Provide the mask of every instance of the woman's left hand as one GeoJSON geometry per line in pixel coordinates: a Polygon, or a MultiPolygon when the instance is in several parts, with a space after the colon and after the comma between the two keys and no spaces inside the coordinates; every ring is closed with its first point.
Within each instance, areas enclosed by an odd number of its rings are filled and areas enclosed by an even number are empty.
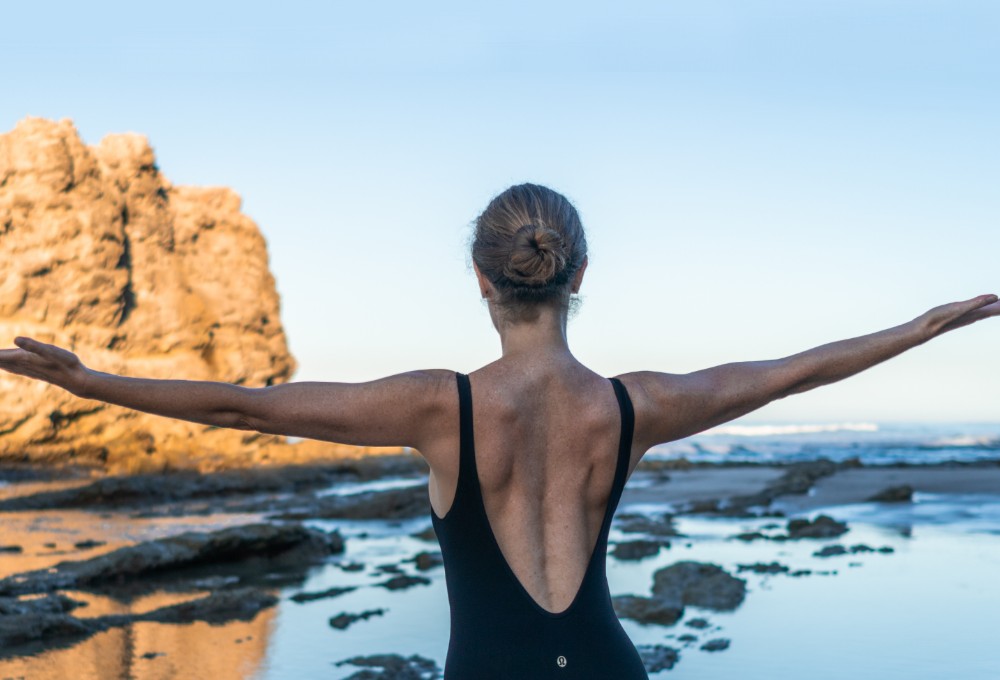
{"type": "Polygon", "coordinates": [[[0,368],[9,372],[48,382],[78,395],[82,392],[86,382],[87,370],[75,353],[55,345],[44,343],[28,337],[15,337],[14,342],[19,349],[0,349],[0,368]]]}

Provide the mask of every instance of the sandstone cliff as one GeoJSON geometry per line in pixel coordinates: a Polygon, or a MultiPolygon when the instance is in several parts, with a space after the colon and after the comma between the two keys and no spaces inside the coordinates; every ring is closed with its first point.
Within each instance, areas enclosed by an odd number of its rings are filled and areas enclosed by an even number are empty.
{"type": "MultiPolygon", "coordinates": [[[[136,134],[109,135],[96,146],[85,146],[70,120],[25,119],[0,138],[0,347],[12,347],[15,335],[25,335],[68,348],[94,369],[129,376],[223,381],[253,387],[287,382],[296,369],[280,320],[279,299],[269,267],[265,240],[253,221],[240,212],[240,198],[228,188],[175,187],[160,173],[147,138],[136,134]]],[[[118,472],[193,467],[204,469],[362,453],[357,449],[311,441],[289,446],[283,438],[172,420],[74,396],[51,385],[0,371],[0,460],[69,462],[98,465],[118,472]]]]}

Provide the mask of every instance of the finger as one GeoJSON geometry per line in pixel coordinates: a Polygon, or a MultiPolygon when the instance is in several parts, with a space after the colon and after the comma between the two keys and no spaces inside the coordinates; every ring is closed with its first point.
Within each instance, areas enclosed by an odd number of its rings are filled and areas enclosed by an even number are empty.
{"type": "Polygon", "coordinates": [[[998,296],[995,294],[985,294],[972,299],[969,303],[974,303],[973,308],[976,308],[994,303],[998,301],[998,296]]]}

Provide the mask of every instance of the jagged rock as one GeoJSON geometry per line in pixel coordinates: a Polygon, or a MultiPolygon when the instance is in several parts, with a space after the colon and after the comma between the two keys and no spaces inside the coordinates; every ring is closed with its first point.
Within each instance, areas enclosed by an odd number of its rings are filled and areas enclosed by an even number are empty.
{"type": "Polygon", "coordinates": [[[323,591],[313,592],[303,592],[292,595],[289,599],[299,603],[309,602],[321,599],[325,599],[339,596],[346,593],[356,590],[357,586],[345,586],[343,587],[333,587],[323,591]]]}
{"type": "Polygon", "coordinates": [[[612,598],[613,607],[619,617],[632,619],[644,624],[673,625],[683,616],[683,605],[662,598],[631,595],[619,595],[612,598]]]}
{"type": "Polygon", "coordinates": [[[431,579],[422,576],[408,575],[397,575],[384,582],[377,584],[391,590],[396,590],[408,588],[417,585],[430,585],[431,579]]]}
{"type": "Polygon", "coordinates": [[[15,575],[0,580],[0,595],[50,592],[56,590],[117,581],[146,574],[209,564],[266,559],[292,561],[298,563],[321,560],[331,553],[343,552],[343,541],[338,532],[328,533],[298,525],[255,524],[231,527],[211,532],[190,532],[125,547],[87,560],[62,562],[51,568],[15,575]]]}
{"type": "Polygon", "coordinates": [[[688,605],[724,611],[737,608],[744,600],[746,589],[746,581],[730,575],[718,565],[691,561],[681,561],[656,571],[652,589],[654,596],[679,605],[688,605]]]}
{"type": "Polygon", "coordinates": [[[59,593],[50,593],[42,596],[23,599],[11,597],[0,597],[0,617],[12,616],[36,613],[55,614],[65,614],[86,604],[59,593]]]}
{"type": "Polygon", "coordinates": [[[424,529],[411,535],[415,538],[426,541],[433,542],[437,542],[436,534],[432,525],[424,529]]]}
{"type": "Polygon", "coordinates": [[[188,623],[194,621],[201,621],[217,624],[238,620],[243,621],[252,620],[261,610],[274,606],[280,600],[274,594],[252,588],[241,588],[215,592],[201,598],[157,609],[149,613],[105,616],[98,619],[108,626],[124,625],[139,621],[165,623],[188,623]]]}
{"type": "Polygon", "coordinates": [[[838,464],[828,459],[820,459],[813,461],[802,461],[791,464],[781,477],[757,493],[730,497],[725,506],[718,509],[718,514],[737,516],[745,514],[750,507],[768,507],[773,500],[779,496],[791,494],[804,494],[821,478],[835,473],[838,469],[838,464]]]}
{"type": "Polygon", "coordinates": [[[141,614],[114,614],[79,620],[67,613],[81,604],[60,594],[49,594],[44,597],[24,600],[0,598],[0,659],[13,647],[37,640],[44,640],[51,643],[61,638],[85,637],[110,628],[125,626],[136,622],[183,623],[198,621],[219,624],[235,620],[250,621],[260,611],[277,603],[278,599],[272,594],[250,588],[219,591],[202,598],[165,607],[141,614]]]}
{"type": "Polygon", "coordinates": [[[825,546],[819,550],[812,552],[813,556],[818,557],[826,557],[845,554],[848,552],[844,545],[837,544],[825,546]]]}
{"type": "Polygon", "coordinates": [[[865,499],[869,502],[911,502],[914,490],[909,484],[888,487],[865,499]]]}
{"type": "Polygon", "coordinates": [[[829,516],[821,514],[811,521],[803,518],[792,519],[788,523],[787,530],[789,539],[814,538],[830,538],[838,536],[849,531],[846,523],[838,521],[829,516]]]}
{"type": "Polygon", "coordinates": [[[0,617],[0,658],[3,658],[5,651],[12,647],[36,640],[44,639],[49,640],[66,637],[87,636],[101,629],[91,620],[79,619],[67,614],[42,612],[30,612],[0,617]]]}
{"type": "Polygon", "coordinates": [[[776,562],[766,563],[758,563],[748,564],[737,564],[737,572],[750,571],[757,573],[765,574],[786,573],[789,571],[789,567],[776,562]]]}
{"type": "Polygon", "coordinates": [[[427,464],[419,455],[407,454],[395,455],[384,453],[375,456],[331,461],[204,473],[188,470],[169,473],[99,477],[81,485],[20,495],[0,500],[0,512],[60,508],[137,508],[155,517],[159,514],[192,514],[186,504],[208,501],[220,511],[236,513],[256,513],[300,508],[316,501],[316,490],[340,483],[376,480],[388,476],[418,476],[428,471],[427,464]],[[150,507],[157,504],[166,505],[158,513],[150,507]]]}
{"type": "Polygon", "coordinates": [[[663,645],[651,645],[645,644],[636,646],[643,664],[648,673],[657,673],[661,671],[671,669],[679,661],[679,651],[673,648],[663,645]]]}
{"type": "Polygon", "coordinates": [[[671,537],[680,535],[673,524],[671,514],[663,514],[653,517],[649,517],[645,515],[632,513],[624,513],[616,517],[617,528],[624,533],[639,533],[657,536],[671,537]]]}
{"type": "Polygon", "coordinates": [[[621,560],[640,560],[644,558],[656,555],[663,546],[669,547],[669,542],[665,541],[633,540],[635,541],[620,542],[616,544],[610,553],[615,558],[621,560]]]}
{"type": "Polygon", "coordinates": [[[697,629],[704,629],[710,626],[710,622],[703,618],[694,618],[696,619],[691,619],[685,622],[685,625],[697,629]]]}
{"type": "Polygon", "coordinates": [[[270,519],[298,520],[320,518],[325,519],[403,519],[424,516],[431,512],[427,487],[424,483],[402,488],[364,492],[340,496],[333,495],[317,498],[306,507],[272,515],[270,519]]]}
{"type": "Polygon", "coordinates": [[[426,571],[443,564],[442,552],[438,551],[431,552],[423,551],[413,557],[412,560],[415,564],[417,570],[426,571]]]}
{"type": "Polygon", "coordinates": [[[705,651],[712,652],[725,650],[729,647],[730,643],[729,639],[719,638],[708,641],[701,646],[700,649],[705,651]]]}
{"type": "MultiPolygon", "coordinates": [[[[122,375],[221,381],[254,388],[288,382],[296,368],[280,319],[280,301],[268,263],[267,245],[257,225],[241,211],[241,198],[228,188],[175,187],[161,173],[147,138],[133,133],[108,135],[97,146],[85,146],[71,121],[28,117],[0,137],[0,336],[6,346],[19,334],[68,348],[92,369],[122,375]]],[[[216,469],[322,451],[332,457],[357,449],[318,442],[290,445],[282,437],[165,418],[98,401],[79,398],[59,387],[0,371],[0,460],[82,463],[127,472],[185,468],[216,469]]]]}
{"type": "Polygon", "coordinates": [[[358,656],[336,662],[337,666],[348,664],[367,668],[350,676],[345,680],[436,680],[441,677],[441,671],[434,661],[418,655],[413,655],[406,657],[396,654],[378,654],[366,656],[358,656]]]}
{"type": "Polygon", "coordinates": [[[832,544],[824,547],[812,553],[814,557],[826,557],[846,554],[867,553],[877,552],[888,553],[895,552],[891,546],[883,546],[877,549],[871,547],[864,544],[856,544],[848,548],[839,544],[832,544]]]}
{"type": "Polygon", "coordinates": [[[329,626],[342,630],[354,623],[361,620],[366,620],[374,616],[380,616],[384,614],[387,609],[379,608],[378,609],[368,610],[358,613],[353,613],[343,612],[329,619],[329,626]]]}

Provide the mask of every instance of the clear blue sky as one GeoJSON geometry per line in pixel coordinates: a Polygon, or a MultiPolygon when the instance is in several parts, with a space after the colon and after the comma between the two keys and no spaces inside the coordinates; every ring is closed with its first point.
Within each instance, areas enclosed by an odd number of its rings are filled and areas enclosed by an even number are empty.
{"type": "MultiPolygon", "coordinates": [[[[295,380],[363,380],[414,368],[473,369],[498,357],[500,344],[480,301],[466,251],[470,222],[494,194],[513,183],[535,180],[565,193],[580,209],[592,247],[581,312],[570,324],[570,346],[581,360],[606,375],[641,369],[683,372],[730,361],[773,358],[903,322],[937,304],[1000,290],[1000,9],[996,2],[703,0],[682,2],[649,1],[608,3],[324,2],[5,3],[0,44],[0,130],[28,115],[73,119],[88,144],[114,131],[148,134],[163,173],[176,184],[226,185],[236,189],[266,237],[292,351],[301,364],[295,380]]],[[[743,421],[1000,420],[1000,320],[956,331],[846,381],[776,402],[743,421]]]]}

